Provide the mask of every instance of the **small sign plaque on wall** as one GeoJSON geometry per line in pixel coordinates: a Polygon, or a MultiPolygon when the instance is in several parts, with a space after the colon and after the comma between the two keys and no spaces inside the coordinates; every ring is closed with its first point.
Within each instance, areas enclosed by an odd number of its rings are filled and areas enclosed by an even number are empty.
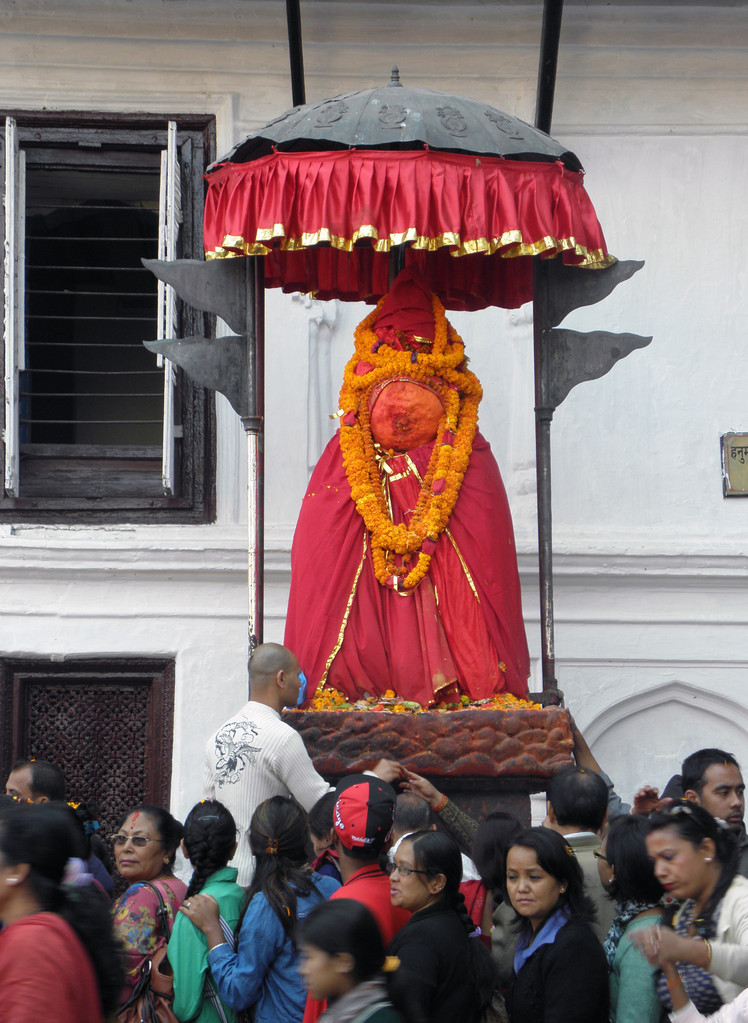
{"type": "Polygon", "coordinates": [[[748,496],[748,433],[727,433],[721,437],[722,447],[723,491],[725,497],[732,496],[748,496]]]}

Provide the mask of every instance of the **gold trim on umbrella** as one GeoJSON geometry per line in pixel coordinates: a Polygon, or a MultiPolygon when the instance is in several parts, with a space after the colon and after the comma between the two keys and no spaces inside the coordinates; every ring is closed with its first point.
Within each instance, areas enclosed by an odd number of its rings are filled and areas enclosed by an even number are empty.
{"type": "Polygon", "coordinates": [[[533,242],[524,242],[520,230],[510,230],[491,240],[484,237],[462,241],[457,232],[445,232],[435,236],[419,235],[414,227],[404,232],[393,233],[381,240],[374,225],[363,225],[355,231],[350,239],[334,234],[329,228],[321,228],[315,232],[305,232],[300,237],[286,238],[282,223],[272,227],[258,230],[255,241],[250,242],[240,235],[226,235],[221,246],[206,254],[206,260],[244,256],[268,255],[273,247],[270,242],[280,240],[279,250],[293,252],[328,243],[334,249],[350,252],[359,240],[371,239],[375,252],[388,252],[392,247],[409,243],[413,249],[434,252],[441,248],[450,248],[452,257],[479,254],[492,255],[498,252],[502,258],[515,258],[521,256],[554,256],[566,252],[573,252],[581,259],[577,266],[590,269],[604,269],[616,262],[616,257],[607,254],[601,249],[589,249],[572,236],[559,239],[549,234],[533,242]]]}

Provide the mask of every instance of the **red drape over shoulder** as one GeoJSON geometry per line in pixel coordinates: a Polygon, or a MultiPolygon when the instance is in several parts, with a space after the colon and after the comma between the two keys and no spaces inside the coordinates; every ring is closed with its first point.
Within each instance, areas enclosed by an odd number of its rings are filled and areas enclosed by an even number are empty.
{"type": "MultiPolygon", "coordinates": [[[[439,700],[439,690],[454,680],[473,699],[482,699],[505,689],[518,696],[526,696],[529,665],[512,524],[508,503],[498,468],[487,441],[478,432],[459,497],[446,532],[438,540],[427,577],[405,597],[378,583],[370,560],[367,532],[351,498],[337,437],[329,443],[313,473],[299,516],[292,551],[292,578],[284,643],[295,652],[313,687],[323,680],[354,699],[392,689],[400,696],[427,705],[439,700]]],[[[425,473],[433,447],[430,443],[390,461],[394,476],[404,473],[390,488],[394,521],[401,521],[417,500],[420,483],[408,466],[408,457],[421,477],[425,473]]]]}

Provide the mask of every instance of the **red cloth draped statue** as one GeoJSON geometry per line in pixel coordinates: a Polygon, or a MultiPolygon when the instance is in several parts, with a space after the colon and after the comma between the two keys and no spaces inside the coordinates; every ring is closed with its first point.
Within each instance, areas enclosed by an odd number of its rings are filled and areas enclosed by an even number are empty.
{"type": "Polygon", "coordinates": [[[309,680],[309,699],[320,683],[341,690],[352,700],[393,690],[401,698],[428,706],[457,691],[476,701],[506,690],[522,698],[526,695],[529,663],[510,510],[497,465],[487,442],[476,430],[480,385],[466,366],[462,343],[447,322],[441,304],[412,269],[400,274],[390,292],[356,330],[356,353],[349,363],[341,395],[341,430],[329,443],[313,473],[299,517],[293,543],[291,587],[284,644],[295,652],[309,680]]]}

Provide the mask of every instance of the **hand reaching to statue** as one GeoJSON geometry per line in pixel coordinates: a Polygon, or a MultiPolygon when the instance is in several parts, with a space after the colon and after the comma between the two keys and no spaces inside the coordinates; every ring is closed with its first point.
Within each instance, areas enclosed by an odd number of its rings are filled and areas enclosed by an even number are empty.
{"type": "Polygon", "coordinates": [[[417,774],[406,769],[404,772],[404,780],[401,787],[403,791],[410,792],[419,796],[427,801],[432,810],[436,808],[443,800],[443,794],[437,790],[435,786],[424,777],[417,774]]]}
{"type": "Polygon", "coordinates": [[[406,774],[405,768],[399,763],[395,761],[384,758],[378,761],[376,765],[372,768],[372,772],[382,780],[390,784],[401,780],[406,774]]]}
{"type": "Polygon", "coordinates": [[[666,808],[674,802],[671,798],[660,799],[659,790],[655,787],[645,785],[635,793],[631,812],[635,814],[648,814],[655,810],[661,810],[666,808]]]}

